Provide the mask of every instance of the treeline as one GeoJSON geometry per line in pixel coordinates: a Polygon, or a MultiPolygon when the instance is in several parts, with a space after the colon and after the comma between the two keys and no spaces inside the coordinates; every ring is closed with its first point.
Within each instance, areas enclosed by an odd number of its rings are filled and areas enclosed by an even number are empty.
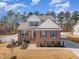
{"type": "Polygon", "coordinates": [[[11,10],[10,9],[7,13],[6,11],[6,15],[2,17],[1,16],[1,20],[0,23],[4,24],[6,27],[10,29],[15,33],[15,31],[20,23],[25,22],[26,22],[28,17],[30,16],[28,15],[34,15],[32,14],[39,15],[51,15],[56,18],[57,23],[60,24],[61,27],[64,28],[66,29],[63,31],[70,31],[74,24],[76,24],[76,23],[79,19],[79,12],[77,11],[72,12],[72,13],[68,11],[66,12],[62,11],[59,13],[55,13],[54,11],[50,12],[49,11],[45,13],[44,14],[37,11],[33,12],[26,13],[25,11],[22,15],[20,12],[18,12],[16,13],[11,10]],[[69,28],[70,28],[70,29],[69,30],[69,28]]]}

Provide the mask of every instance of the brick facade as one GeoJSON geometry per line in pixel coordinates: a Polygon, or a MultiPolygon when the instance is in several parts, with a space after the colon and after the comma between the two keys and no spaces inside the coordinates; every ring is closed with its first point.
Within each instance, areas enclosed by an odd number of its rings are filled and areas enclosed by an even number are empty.
{"type": "Polygon", "coordinates": [[[60,41],[61,39],[61,31],[57,31],[57,40],[60,41]]]}
{"type": "MultiPolygon", "coordinates": [[[[52,41],[56,42],[61,41],[60,38],[61,40],[61,36],[60,31],[56,31],[56,37],[55,38],[51,38],[50,33],[50,31],[47,31],[46,35],[47,35],[45,39],[41,38],[41,32],[40,31],[36,31],[36,37],[34,38],[32,38],[32,31],[30,29],[28,36],[28,38],[30,41],[34,41],[38,43],[45,41],[52,41]]],[[[18,37],[19,37],[19,40],[22,40],[23,38],[27,38],[27,37],[20,36],[20,33],[18,37]]],[[[17,32],[19,33],[19,29],[17,32]]]]}
{"type": "Polygon", "coordinates": [[[30,29],[28,36],[29,34],[29,40],[32,40],[32,31],[30,29]]]}

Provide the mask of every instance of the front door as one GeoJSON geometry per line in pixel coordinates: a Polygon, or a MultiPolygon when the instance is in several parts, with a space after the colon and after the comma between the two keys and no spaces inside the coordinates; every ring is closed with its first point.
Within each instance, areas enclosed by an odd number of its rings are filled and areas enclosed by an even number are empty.
{"type": "Polygon", "coordinates": [[[36,38],[36,31],[32,31],[32,38],[36,38]]]}

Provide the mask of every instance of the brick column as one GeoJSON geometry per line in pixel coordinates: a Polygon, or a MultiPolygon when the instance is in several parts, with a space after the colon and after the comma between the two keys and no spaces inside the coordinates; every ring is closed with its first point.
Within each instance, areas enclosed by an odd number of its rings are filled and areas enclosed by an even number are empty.
{"type": "Polygon", "coordinates": [[[29,34],[29,40],[33,39],[32,38],[32,31],[30,29],[29,34]]]}
{"type": "Polygon", "coordinates": [[[47,40],[50,40],[51,36],[50,38],[50,31],[47,31],[47,40]]]}
{"type": "Polygon", "coordinates": [[[57,31],[57,40],[60,41],[61,37],[61,32],[59,31],[57,31]]]}
{"type": "Polygon", "coordinates": [[[18,41],[21,41],[20,30],[16,30],[16,31],[18,35],[18,41]]]}
{"type": "Polygon", "coordinates": [[[36,40],[40,40],[40,31],[36,31],[36,40]]]}

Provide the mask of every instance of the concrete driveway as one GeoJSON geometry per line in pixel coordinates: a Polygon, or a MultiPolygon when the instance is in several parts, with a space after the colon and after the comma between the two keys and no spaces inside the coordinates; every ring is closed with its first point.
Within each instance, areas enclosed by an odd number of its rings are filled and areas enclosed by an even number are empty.
{"type": "Polygon", "coordinates": [[[65,39],[62,39],[63,42],[64,40],[64,45],[68,48],[79,48],[79,44],[75,42],[65,39]]]}

